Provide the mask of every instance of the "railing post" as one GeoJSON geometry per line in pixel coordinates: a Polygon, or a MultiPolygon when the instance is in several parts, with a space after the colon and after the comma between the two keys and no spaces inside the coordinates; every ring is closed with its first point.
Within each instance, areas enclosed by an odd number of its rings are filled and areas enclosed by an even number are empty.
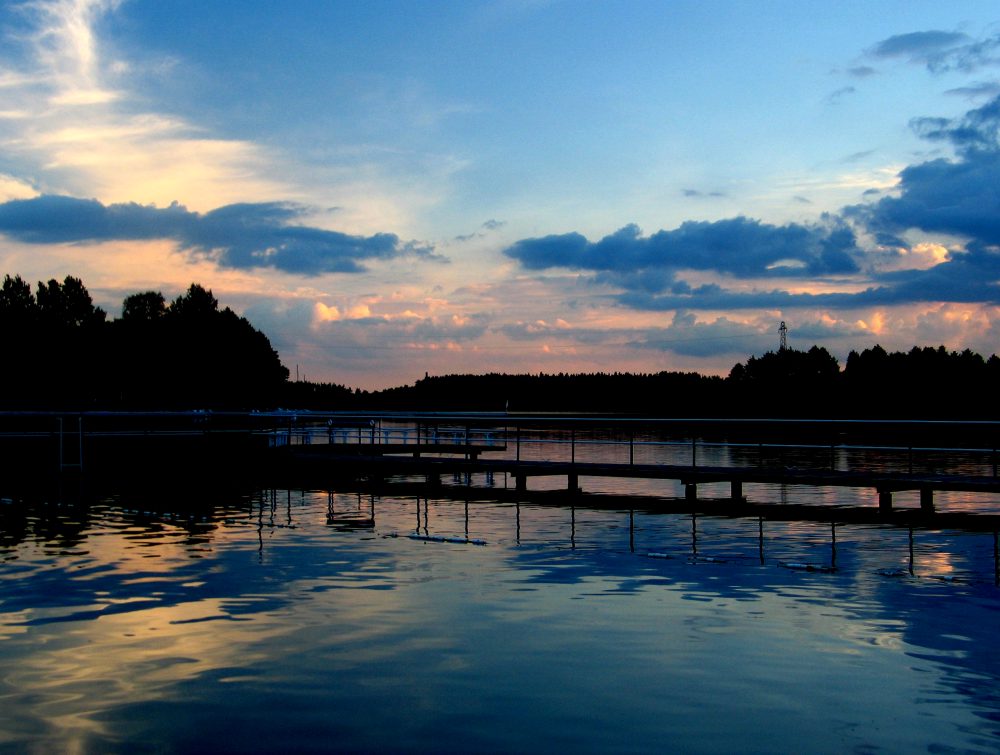
{"type": "Polygon", "coordinates": [[[575,465],[575,427],[571,429],[571,463],[575,465]]]}
{"type": "Polygon", "coordinates": [[[691,443],[692,453],[692,462],[691,464],[692,468],[696,468],[696,459],[697,461],[696,453],[696,436],[693,435],[691,443]]]}
{"type": "Polygon", "coordinates": [[[516,461],[520,461],[521,435],[521,429],[519,425],[516,428],[516,461]]]}

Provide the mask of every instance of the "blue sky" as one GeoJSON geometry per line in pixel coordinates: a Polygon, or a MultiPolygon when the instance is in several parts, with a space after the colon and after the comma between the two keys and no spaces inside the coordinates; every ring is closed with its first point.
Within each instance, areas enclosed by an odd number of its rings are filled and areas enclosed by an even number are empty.
{"type": "Polygon", "coordinates": [[[724,373],[737,361],[775,347],[781,319],[794,346],[824,345],[842,359],[850,348],[939,344],[994,353],[1000,329],[1000,18],[995,3],[589,2],[205,2],[132,0],[40,0],[0,5],[0,270],[34,281],[77,274],[112,315],[126,294],[153,288],[170,297],[198,281],[268,334],[287,365],[310,378],[369,388],[409,383],[425,373],[689,369],[724,373]]]}

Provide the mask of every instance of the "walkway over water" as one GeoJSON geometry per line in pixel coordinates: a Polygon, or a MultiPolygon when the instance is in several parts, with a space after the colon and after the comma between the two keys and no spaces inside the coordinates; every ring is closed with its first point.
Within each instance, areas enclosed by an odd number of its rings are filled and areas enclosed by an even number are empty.
{"type": "Polygon", "coordinates": [[[393,476],[423,476],[429,485],[439,484],[442,475],[505,474],[513,478],[517,490],[527,490],[527,478],[549,476],[567,477],[567,490],[580,491],[580,477],[610,477],[667,480],[679,480],[684,486],[687,500],[698,500],[698,484],[730,483],[731,499],[743,502],[743,485],[748,483],[861,488],[873,489],[877,492],[879,509],[884,512],[891,511],[893,492],[919,491],[922,511],[934,511],[934,491],[956,491],[1000,494],[1000,478],[971,475],[850,471],[773,467],[694,466],[535,460],[430,457],[425,454],[467,453],[471,457],[478,456],[485,448],[452,444],[444,445],[424,444],[418,451],[383,446],[373,453],[364,445],[346,449],[334,444],[287,447],[283,467],[293,471],[326,471],[335,476],[344,475],[377,479],[393,476]]]}
{"type": "Polygon", "coordinates": [[[280,465],[289,469],[376,480],[394,477],[422,477],[427,485],[439,485],[442,476],[504,475],[513,479],[516,491],[527,492],[529,478],[565,477],[568,491],[581,492],[581,477],[680,481],[687,501],[699,500],[698,485],[729,483],[730,502],[743,502],[746,483],[871,489],[881,514],[892,512],[894,492],[919,491],[921,512],[934,513],[936,491],[1000,494],[997,451],[1000,423],[966,422],[735,420],[657,420],[622,417],[435,415],[392,415],[371,418],[368,432],[343,430],[330,418],[328,443],[290,445],[280,452],[280,465]],[[978,460],[973,464],[940,464],[940,457],[957,453],[978,460]],[[717,464],[720,449],[726,451],[727,463],[717,464]],[[934,455],[938,463],[926,463],[934,455]]]}
{"type": "Polygon", "coordinates": [[[294,484],[296,480],[416,478],[434,487],[446,474],[466,478],[502,475],[513,481],[514,490],[527,493],[531,479],[564,477],[566,490],[580,492],[588,477],[679,481],[686,501],[698,501],[701,486],[727,484],[730,504],[744,502],[745,484],[871,489],[873,509],[891,513],[895,492],[919,491],[920,511],[933,513],[937,491],[1000,494],[997,450],[1000,445],[1000,422],[665,419],[624,416],[476,413],[200,412],[158,412],[0,413],[0,465],[6,473],[32,461],[33,468],[84,473],[98,470],[107,473],[216,475],[223,471],[239,478],[281,475],[294,484]]]}

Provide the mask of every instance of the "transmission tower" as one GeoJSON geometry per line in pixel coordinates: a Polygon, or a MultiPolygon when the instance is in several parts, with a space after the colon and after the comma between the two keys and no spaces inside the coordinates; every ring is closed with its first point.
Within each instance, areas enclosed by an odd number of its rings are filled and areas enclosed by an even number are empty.
{"type": "Polygon", "coordinates": [[[785,351],[787,347],[787,327],[785,322],[781,321],[779,328],[779,351],[785,351]]]}

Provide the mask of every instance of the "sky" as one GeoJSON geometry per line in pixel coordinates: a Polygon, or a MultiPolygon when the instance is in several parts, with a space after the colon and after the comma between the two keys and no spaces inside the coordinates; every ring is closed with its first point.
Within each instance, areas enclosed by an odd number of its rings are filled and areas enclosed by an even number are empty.
{"type": "Polygon", "coordinates": [[[850,349],[939,345],[989,354],[1000,351],[1000,13],[996,2],[737,2],[540,0],[339,2],[332,0],[33,0],[0,3],[0,272],[35,282],[77,276],[113,318],[128,294],[155,289],[171,300],[196,282],[265,332],[295,377],[368,389],[410,384],[427,374],[692,370],[725,375],[735,363],[777,348],[782,320],[793,348],[826,347],[843,363],[850,349]]]}

